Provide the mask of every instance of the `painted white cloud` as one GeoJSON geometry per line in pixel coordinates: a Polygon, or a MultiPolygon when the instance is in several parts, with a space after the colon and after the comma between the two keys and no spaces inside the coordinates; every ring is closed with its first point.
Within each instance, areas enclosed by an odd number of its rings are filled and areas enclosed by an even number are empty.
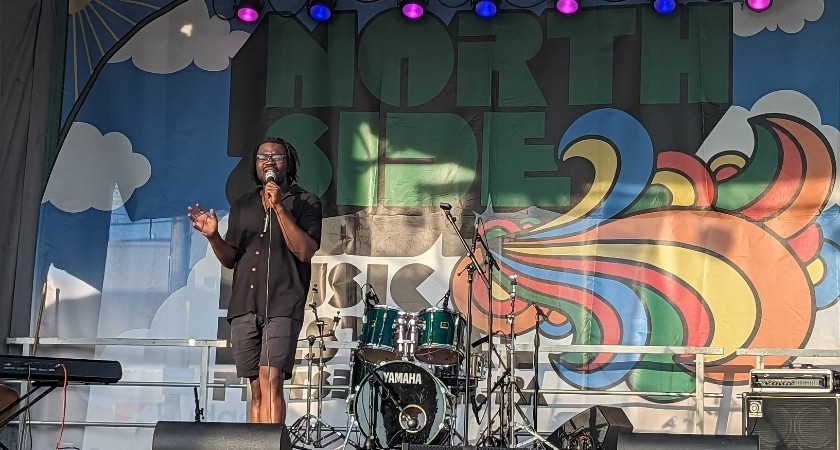
{"type": "MultiPolygon", "coordinates": [[[[738,151],[747,156],[753,155],[754,139],[752,130],[747,122],[748,118],[768,113],[781,113],[791,115],[802,119],[812,124],[825,136],[835,155],[835,162],[840,156],[840,131],[832,126],[822,124],[820,113],[813,101],[805,95],[799,92],[790,90],[783,90],[770,93],[758,100],[750,110],[737,106],[730,107],[715,128],[705,140],[698,151],[698,156],[708,162],[717,154],[726,151],[738,151]]],[[[831,195],[828,206],[835,204],[840,204],[840,179],[836,178],[834,190],[831,195]]]]}
{"type": "Polygon", "coordinates": [[[775,0],[770,8],[760,13],[754,12],[739,2],[733,4],[733,32],[737,35],[744,37],[754,35],[765,29],[772,31],[780,30],[787,33],[796,33],[802,30],[806,21],[816,21],[822,16],[824,9],[824,0],[775,0]]]}
{"type": "Polygon", "coordinates": [[[59,209],[68,212],[80,212],[92,208],[104,211],[116,209],[126,202],[136,189],[147,182],[151,173],[151,165],[144,156],[133,152],[131,142],[124,134],[113,132],[102,135],[99,130],[92,125],[81,122],[74,122],[58,155],[53,171],[50,176],[42,203],[50,202],[59,209]]]}
{"type": "Polygon", "coordinates": [[[137,68],[147,72],[163,74],[172,73],[182,70],[194,62],[197,67],[207,71],[220,71],[228,68],[231,59],[248,38],[249,34],[243,31],[231,31],[229,23],[209,13],[204,0],[189,0],[144,27],[124,46],[111,58],[110,63],[116,63],[131,59],[137,68]]]}

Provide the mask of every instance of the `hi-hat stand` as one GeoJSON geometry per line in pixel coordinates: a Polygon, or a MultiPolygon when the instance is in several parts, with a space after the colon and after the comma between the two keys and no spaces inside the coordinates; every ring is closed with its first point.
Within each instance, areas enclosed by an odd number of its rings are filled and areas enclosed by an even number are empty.
{"type": "MultiPolygon", "coordinates": [[[[509,335],[506,345],[506,361],[503,365],[504,371],[487,395],[491,395],[497,388],[501,388],[500,398],[502,399],[497,413],[501,424],[497,432],[500,438],[496,438],[492,429],[488,428],[484,443],[498,443],[511,448],[525,448],[533,444],[538,448],[560,450],[540,435],[529,422],[525,413],[516,402],[515,395],[524,396],[516,382],[515,373],[515,343],[516,335],[514,325],[514,314],[517,280],[515,275],[510,275],[511,292],[510,297],[510,312],[505,316],[509,327],[509,335]],[[517,442],[517,436],[523,433],[532,436],[523,442],[517,442]],[[522,422],[515,421],[517,414],[522,422]]],[[[537,401],[534,405],[534,418],[536,418],[537,401]]],[[[538,306],[534,305],[540,315],[542,310],[538,306]]],[[[501,356],[497,352],[497,357],[502,360],[501,356]]],[[[535,332],[539,332],[538,328],[535,332]]]]}
{"type": "Polygon", "coordinates": [[[334,427],[322,421],[323,376],[326,365],[322,358],[326,348],[323,338],[335,336],[335,332],[340,319],[338,312],[333,319],[333,327],[329,332],[324,332],[325,321],[318,318],[315,296],[318,292],[316,284],[312,289],[312,295],[309,305],[315,316],[315,322],[318,329],[318,335],[308,335],[305,340],[308,344],[308,352],[306,356],[307,364],[307,413],[296,420],[289,429],[290,436],[294,448],[299,449],[307,448],[295,444],[301,443],[316,448],[322,448],[335,442],[345,439],[344,433],[334,427]],[[315,355],[313,349],[316,340],[319,340],[317,399],[316,415],[311,413],[312,405],[312,397],[311,393],[313,372],[313,362],[315,355]]]}

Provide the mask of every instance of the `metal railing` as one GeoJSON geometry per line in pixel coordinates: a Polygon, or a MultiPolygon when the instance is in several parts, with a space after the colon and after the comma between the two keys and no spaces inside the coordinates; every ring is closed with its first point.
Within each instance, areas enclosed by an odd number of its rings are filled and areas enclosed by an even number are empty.
{"type": "MultiPolygon", "coordinates": [[[[539,389],[543,393],[606,395],[627,395],[640,396],[659,395],[693,397],[695,401],[695,432],[704,433],[705,397],[720,397],[720,394],[706,394],[704,389],[705,373],[705,355],[723,355],[723,349],[715,347],[667,346],[576,345],[540,345],[539,353],[596,353],[694,355],[695,389],[693,393],[656,391],[612,391],[565,389],[539,389]]],[[[227,340],[179,339],[90,338],[40,338],[37,344],[49,346],[67,345],[80,346],[100,346],[104,345],[127,346],[143,346],[194,347],[201,348],[201,364],[199,370],[199,379],[197,383],[173,382],[129,382],[121,381],[115,385],[124,386],[199,387],[199,407],[206,411],[209,388],[228,387],[248,389],[247,383],[233,385],[221,383],[209,383],[210,349],[215,348],[227,347],[227,340]]],[[[65,422],[65,425],[115,427],[154,427],[155,423],[95,422],[65,422]]],[[[358,347],[358,342],[341,342],[333,341],[324,343],[328,349],[354,349],[358,347]]],[[[28,337],[7,338],[7,344],[28,346],[35,344],[35,339],[28,337]]],[[[517,344],[512,348],[516,352],[534,352],[535,347],[530,344],[517,344]]],[[[311,389],[316,386],[308,384],[286,384],[283,389],[311,389]]],[[[329,389],[341,389],[348,390],[351,386],[333,385],[329,389]]],[[[50,421],[29,421],[33,424],[58,424],[50,421]]],[[[831,356],[840,356],[840,350],[836,350],[831,356]]],[[[802,356],[816,356],[812,352],[802,356]]]]}
{"type": "Polygon", "coordinates": [[[736,350],[737,355],[756,356],[756,369],[763,369],[765,366],[765,357],[770,356],[816,357],[840,357],[840,349],[805,349],[783,348],[741,348],[736,350]]]}

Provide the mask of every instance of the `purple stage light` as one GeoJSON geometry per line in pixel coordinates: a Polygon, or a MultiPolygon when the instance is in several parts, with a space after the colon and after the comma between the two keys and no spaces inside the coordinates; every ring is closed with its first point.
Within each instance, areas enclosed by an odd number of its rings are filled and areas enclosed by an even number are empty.
{"type": "Polygon", "coordinates": [[[561,13],[566,15],[570,15],[576,12],[579,8],[579,4],[577,0],[557,0],[556,5],[556,9],[561,13]]]}
{"type": "Polygon", "coordinates": [[[746,6],[753,11],[758,12],[762,12],[768,9],[772,4],[772,0],[745,0],[746,6]]]}
{"type": "Polygon", "coordinates": [[[248,7],[243,7],[237,10],[237,15],[239,19],[245,22],[255,22],[259,17],[259,13],[255,9],[248,7]]]}
{"type": "Polygon", "coordinates": [[[420,4],[412,2],[407,2],[402,7],[402,12],[405,17],[409,19],[414,20],[418,19],[424,15],[425,9],[420,4]]]}

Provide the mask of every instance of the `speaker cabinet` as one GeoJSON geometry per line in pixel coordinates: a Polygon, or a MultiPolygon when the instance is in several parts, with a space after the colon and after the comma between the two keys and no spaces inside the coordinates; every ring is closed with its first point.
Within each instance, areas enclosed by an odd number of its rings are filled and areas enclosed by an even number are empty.
{"type": "Polygon", "coordinates": [[[577,448],[581,445],[587,444],[594,448],[605,450],[616,450],[617,436],[622,433],[629,433],[633,431],[633,426],[622,409],[608,406],[594,406],[576,415],[562,425],[547,438],[548,442],[561,449],[572,448],[577,448]],[[594,445],[596,443],[601,446],[594,445]]]}
{"type": "Polygon", "coordinates": [[[259,450],[292,450],[292,446],[287,428],[281,424],[224,423],[220,422],[170,422],[162,421],[157,423],[153,436],[152,450],[225,450],[236,449],[259,450]]]}
{"type": "Polygon", "coordinates": [[[744,393],[742,400],[742,407],[744,430],[745,435],[758,436],[761,450],[816,450],[827,449],[838,450],[838,402],[840,402],[840,394],[792,394],[744,393]]]}
{"type": "Polygon", "coordinates": [[[619,434],[617,442],[617,450],[654,450],[658,449],[701,450],[718,450],[722,448],[729,450],[759,450],[759,440],[754,436],[705,435],[653,433],[619,434]]]}

